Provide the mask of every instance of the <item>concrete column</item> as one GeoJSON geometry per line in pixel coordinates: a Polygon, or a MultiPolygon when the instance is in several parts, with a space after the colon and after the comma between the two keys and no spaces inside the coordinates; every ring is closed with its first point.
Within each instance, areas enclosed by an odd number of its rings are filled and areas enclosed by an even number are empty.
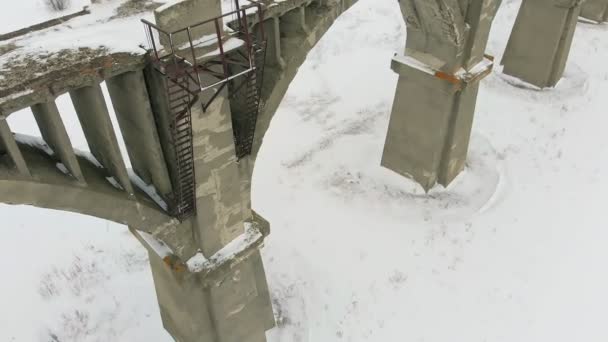
{"type": "Polygon", "coordinates": [[[239,238],[235,245],[206,258],[199,254],[188,260],[183,261],[176,257],[166,245],[153,237],[132,229],[130,230],[146,248],[148,252],[164,327],[178,342],[266,342],[265,331],[272,328],[275,323],[264,269],[259,251],[264,238],[268,233],[268,223],[255,214],[247,220],[245,234],[239,238]]]}
{"type": "Polygon", "coordinates": [[[103,165],[122,187],[126,191],[132,195],[133,189],[119,147],[106,104],[101,88],[99,84],[94,85],[80,88],[70,91],[70,95],[85,136],[91,152],[99,162],[103,165]]]}
{"type": "Polygon", "coordinates": [[[287,37],[295,35],[308,34],[310,31],[306,23],[306,19],[305,14],[306,12],[305,7],[299,7],[286,13],[279,18],[280,26],[280,31],[283,35],[287,37]]]}
{"type": "MultiPolygon", "coordinates": [[[[225,89],[204,113],[200,105],[196,103],[192,108],[192,119],[194,143],[196,186],[197,215],[196,220],[198,225],[199,239],[203,253],[207,256],[212,255],[243,233],[243,213],[245,209],[241,200],[239,166],[236,159],[231,114],[227,91],[225,89]]],[[[214,93],[206,92],[200,95],[202,100],[206,100],[214,93]]]]}
{"type": "Polygon", "coordinates": [[[479,81],[491,71],[493,64],[491,58],[485,57],[484,53],[492,21],[500,4],[500,0],[472,0],[463,5],[454,1],[449,4],[416,0],[401,0],[400,5],[408,29],[405,55],[396,55],[392,62],[392,69],[400,75],[398,83],[382,159],[382,165],[404,176],[415,179],[427,191],[437,183],[447,186],[460,172],[465,164],[475,107],[479,81]]]}
{"type": "Polygon", "coordinates": [[[183,342],[266,342],[265,331],[274,326],[274,318],[263,266],[259,251],[255,251],[251,256],[231,268],[213,275],[190,272],[186,266],[182,268],[170,268],[166,262],[153,252],[148,253],[164,328],[178,341],[183,342]]]}
{"type": "Polygon", "coordinates": [[[54,152],[57,157],[65,166],[74,177],[81,182],[85,182],[82,172],[66,130],[54,101],[44,103],[40,103],[31,107],[32,112],[40,130],[42,137],[54,152]]]}
{"type": "Polygon", "coordinates": [[[608,21],[608,0],[586,0],[583,4],[581,10],[580,16],[590,20],[595,21],[599,23],[608,21]]]}
{"type": "Polygon", "coordinates": [[[503,73],[519,78],[526,82],[541,88],[554,87],[562,77],[568,57],[578,18],[581,8],[582,0],[524,0],[521,6],[501,63],[504,65],[503,73]]]}
{"type": "Polygon", "coordinates": [[[138,71],[124,73],[106,81],[109,92],[134,171],[146,182],[155,186],[159,193],[165,195],[170,194],[172,190],[170,178],[158,135],[143,74],[138,71]]]}
{"type": "Polygon", "coordinates": [[[7,154],[10,158],[13,164],[19,172],[21,174],[28,177],[30,176],[30,173],[19,147],[16,142],[13,134],[10,130],[8,124],[5,119],[0,119],[0,158],[3,154],[7,154]]]}
{"type": "Polygon", "coordinates": [[[267,40],[266,51],[266,66],[273,66],[283,68],[285,67],[285,62],[282,56],[281,46],[279,18],[275,17],[271,17],[263,22],[264,27],[264,31],[266,35],[267,40]]]}

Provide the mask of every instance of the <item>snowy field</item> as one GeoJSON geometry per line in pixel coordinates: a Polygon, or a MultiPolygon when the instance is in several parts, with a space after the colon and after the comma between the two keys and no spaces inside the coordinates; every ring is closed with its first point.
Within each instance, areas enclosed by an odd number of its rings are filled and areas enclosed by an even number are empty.
{"type": "MultiPolygon", "coordinates": [[[[515,87],[497,71],[482,82],[466,171],[448,189],[436,188],[427,196],[415,184],[379,167],[397,77],[389,68],[391,56],[404,48],[405,30],[396,0],[361,0],[343,15],[309,55],[272,122],[257,164],[254,177],[253,206],[273,225],[263,253],[279,326],[268,334],[269,342],[405,342],[539,342],[608,342],[608,276],[605,265],[608,260],[607,178],[608,162],[608,25],[579,24],[566,74],[555,90],[537,91],[515,87]]],[[[33,208],[1,205],[0,212],[3,242],[0,263],[4,276],[0,286],[0,342],[168,342],[172,340],[162,328],[145,252],[123,226],[88,217],[33,208]]],[[[506,0],[497,15],[487,52],[501,59],[520,1],[506,0]]],[[[76,146],[87,149],[69,98],[64,96],[58,102],[76,146]]],[[[39,135],[30,111],[13,115],[9,120],[17,132],[39,135]]]]}

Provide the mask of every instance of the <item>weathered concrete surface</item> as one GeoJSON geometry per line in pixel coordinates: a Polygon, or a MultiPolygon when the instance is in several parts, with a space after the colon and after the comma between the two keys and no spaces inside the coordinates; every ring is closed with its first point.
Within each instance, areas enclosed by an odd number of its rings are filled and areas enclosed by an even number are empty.
{"type": "MultiPolygon", "coordinates": [[[[158,300],[164,325],[174,338],[179,341],[222,342],[265,342],[265,330],[274,327],[274,318],[263,265],[258,250],[260,246],[256,243],[247,246],[237,255],[222,260],[211,258],[208,266],[194,271],[190,265],[172,263],[170,258],[164,257],[144,242],[148,248],[158,300]]],[[[263,221],[253,221],[256,225],[263,224],[263,221]]]]}
{"type": "Polygon", "coordinates": [[[140,230],[152,233],[156,230],[176,223],[177,221],[163,213],[143,192],[136,191],[134,196],[130,196],[126,193],[117,189],[107,181],[105,170],[94,165],[84,157],[77,157],[83,176],[86,180],[86,185],[63,173],[57,166],[57,162],[44,152],[34,147],[22,144],[18,144],[18,149],[28,167],[31,177],[12,169],[0,167],[0,197],[5,204],[31,205],[44,208],[74,212],[98,217],[134,227],[140,230]]]}
{"type": "Polygon", "coordinates": [[[561,78],[565,68],[581,7],[582,0],[524,0],[521,6],[501,63],[504,65],[503,73],[516,77],[539,88],[554,87],[561,78]]]}
{"type": "Polygon", "coordinates": [[[133,188],[131,184],[112,124],[104,97],[99,83],[94,85],[78,88],[70,91],[70,95],[86,139],[91,152],[95,157],[109,172],[123,188],[127,193],[133,193],[133,188]]]}
{"type": "Polygon", "coordinates": [[[106,79],[128,71],[140,70],[144,68],[145,62],[143,54],[117,53],[112,53],[102,48],[96,50],[84,48],[77,51],[73,50],[63,50],[56,53],[43,55],[37,58],[45,58],[45,63],[41,63],[38,59],[17,55],[14,60],[9,59],[0,70],[0,118],[7,117],[18,110],[30,107],[38,103],[49,102],[72,89],[101,82],[106,79]]]}
{"type": "Polygon", "coordinates": [[[66,130],[56,105],[54,101],[37,104],[31,107],[32,112],[40,130],[42,137],[54,152],[58,159],[78,181],[84,182],[84,178],[66,130]]]}
{"type": "MultiPolygon", "coordinates": [[[[227,99],[227,91],[225,90],[204,113],[200,105],[195,105],[192,109],[192,115],[196,179],[197,222],[199,239],[201,243],[201,249],[205,255],[212,255],[239,235],[243,233],[243,218],[252,215],[243,213],[248,209],[243,208],[240,191],[240,181],[234,143],[232,124],[230,114],[230,105],[227,99]]],[[[203,100],[213,94],[209,92],[201,95],[203,100]]]]}
{"type": "Polygon", "coordinates": [[[608,0],[585,0],[582,6],[580,16],[585,18],[591,20],[595,21],[599,23],[608,21],[608,0]]]}
{"type": "Polygon", "coordinates": [[[381,165],[403,176],[414,179],[427,191],[437,183],[446,186],[463,170],[466,160],[480,79],[490,72],[492,65],[489,61],[475,73],[467,74],[470,79],[458,78],[458,82],[453,83],[437,77],[434,73],[417,67],[416,62],[403,57],[393,59],[393,70],[400,75],[383,153],[381,165]]]}
{"type": "MultiPolygon", "coordinates": [[[[240,161],[248,164],[247,170],[250,181],[257,154],[262,144],[264,136],[277,109],[286,93],[290,83],[295,77],[299,68],[305,60],[308,53],[322,37],[340,15],[357,1],[351,1],[328,0],[319,2],[313,1],[300,1],[305,7],[305,18],[308,32],[298,34],[290,33],[278,42],[289,42],[289,48],[282,49],[276,53],[284,60],[284,67],[266,63],[262,93],[263,106],[258,117],[252,154],[248,162],[240,161]]],[[[291,2],[286,1],[268,9],[266,16],[276,15],[280,19],[281,15],[295,9],[287,7],[291,2]]],[[[268,49],[267,54],[267,61],[270,51],[268,49]]],[[[280,24],[278,30],[280,38],[280,24]]]]}
{"type": "Polygon", "coordinates": [[[500,4],[501,0],[482,0],[439,2],[416,0],[403,0],[399,3],[408,28],[405,56],[396,56],[392,62],[392,67],[399,77],[381,164],[401,175],[414,179],[427,191],[437,183],[447,186],[464,168],[474,114],[479,80],[489,73],[492,68],[491,60],[483,56],[492,22],[500,4]]]}
{"type": "Polygon", "coordinates": [[[134,71],[121,74],[106,81],[109,93],[134,171],[148,184],[153,184],[159,193],[166,196],[172,191],[170,179],[151,108],[149,96],[142,71],[134,71]]]}
{"type": "MultiPolygon", "coordinates": [[[[157,8],[154,12],[156,24],[164,30],[168,32],[174,32],[209,19],[217,17],[221,15],[221,2],[216,0],[173,0],[157,8]]],[[[182,45],[189,42],[188,34],[184,31],[176,34],[172,36],[172,40],[166,35],[161,34],[160,39],[161,44],[167,49],[171,49],[171,42],[176,50],[182,45]]],[[[191,37],[193,41],[203,37],[212,35],[212,39],[216,34],[215,24],[213,22],[195,27],[191,31],[191,37]]],[[[219,19],[219,27],[223,28],[223,22],[219,19]]]]}
{"type": "Polygon", "coordinates": [[[11,161],[10,164],[15,167],[20,174],[25,176],[29,176],[30,174],[28,167],[21,152],[7,123],[5,119],[0,119],[0,156],[4,154],[9,157],[11,161]]]}
{"type": "Polygon", "coordinates": [[[501,2],[500,0],[486,0],[448,1],[442,2],[418,0],[402,0],[400,3],[402,14],[407,25],[407,37],[405,54],[423,62],[434,69],[449,73],[454,73],[462,67],[467,70],[482,61],[492,21],[501,2]]]}
{"type": "Polygon", "coordinates": [[[283,68],[287,65],[281,54],[281,42],[279,21],[279,17],[270,17],[263,23],[267,41],[266,50],[266,66],[274,66],[283,68]]]}

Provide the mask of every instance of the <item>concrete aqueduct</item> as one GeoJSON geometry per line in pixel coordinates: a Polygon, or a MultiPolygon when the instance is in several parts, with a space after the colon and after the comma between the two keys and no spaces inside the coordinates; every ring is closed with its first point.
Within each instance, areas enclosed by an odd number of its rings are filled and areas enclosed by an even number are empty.
{"type": "MultiPolygon", "coordinates": [[[[148,40],[148,54],[134,54],[85,49],[63,53],[60,63],[51,63],[12,77],[0,77],[0,201],[87,214],[127,225],[148,251],[164,326],[178,342],[265,342],[265,331],[275,325],[268,287],[259,251],[271,225],[251,208],[250,189],[255,160],[267,128],[292,79],[310,51],[339,15],[349,8],[356,0],[265,0],[237,8],[233,13],[221,14],[220,0],[188,0],[171,2],[155,10],[155,23],[143,21],[148,40]],[[75,152],[54,100],[66,93],[70,96],[91,153],[75,152]],[[30,107],[41,133],[42,140],[13,134],[6,119],[20,110],[30,107]],[[126,168],[100,85],[105,80],[133,170],[126,168]],[[195,13],[207,13],[204,19],[195,13]]],[[[382,164],[417,181],[427,190],[438,182],[447,185],[462,170],[466,158],[479,81],[492,70],[493,58],[484,54],[489,30],[501,0],[437,1],[405,0],[399,1],[408,30],[405,53],[393,57],[392,68],[400,75],[382,164]]],[[[524,0],[503,61],[504,71],[540,87],[553,87],[563,73],[578,14],[598,22],[608,20],[608,1],[594,0],[581,7],[580,0],[524,0]],[[540,24],[553,30],[534,30],[540,24]]]]}

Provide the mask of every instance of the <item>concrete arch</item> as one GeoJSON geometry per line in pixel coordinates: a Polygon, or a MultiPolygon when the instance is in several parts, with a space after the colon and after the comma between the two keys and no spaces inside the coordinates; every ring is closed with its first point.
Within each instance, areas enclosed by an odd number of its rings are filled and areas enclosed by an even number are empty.
{"type": "Polygon", "coordinates": [[[161,227],[172,225],[178,223],[175,219],[165,214],[161,208],[142,191],[137,188],[132,196],[115,186],[105,172],[85,157],[79,156],[78,161],[81,166],[85,182],[79,182],[73,177],[61,171],[62,167],[48,155],[34,147],[19,144],[31,176],[25,176],[11,168],[0,168],[0,197],[3,203],[14,205],[29,205],[49,209],[68,211],[97,217],[129,226],[138,230],[150,233],[161,227]]]}

